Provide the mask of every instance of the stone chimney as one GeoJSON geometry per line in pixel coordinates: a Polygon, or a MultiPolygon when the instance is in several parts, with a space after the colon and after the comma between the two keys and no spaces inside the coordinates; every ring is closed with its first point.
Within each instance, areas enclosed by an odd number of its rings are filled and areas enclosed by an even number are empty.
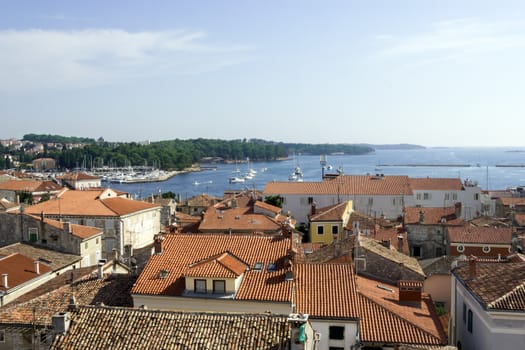
{"type": "Polygon", "coordinates": [[[160,233],[154,236],[154,254],[162,254],[163,250],[163,242],[165,238],[162,233],[160,233]]]}
{"type": "Polygon", "coordinates": [[[2,273],[2,286],[7,289],[9,288],[8,283],[8,274],[6,273],[2,273]]]}
{"type": "Polygon", "coordinates": [[[52,326],[55,334],[64,334],[68,331],[71,320],[70,313],[68,312],[62,312],[52,316],[52,326]]]}
{"type": "Polygon", "coordinates": [[[477,273],[477,258],[474,256],[470,256],[469,259],[469,275],[468,279],[471,280],[472,280],[476,279],[477,273]]]}
{"type": "Polygon", "coordinates": [[[40,264],[38,260],[35,260],[34,263],[34,269],[36,274],[39,275],[40,273],[40,264]]]}

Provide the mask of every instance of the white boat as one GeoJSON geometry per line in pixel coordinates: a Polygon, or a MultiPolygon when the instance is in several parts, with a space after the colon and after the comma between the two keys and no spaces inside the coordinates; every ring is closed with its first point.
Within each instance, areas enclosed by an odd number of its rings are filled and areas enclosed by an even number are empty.
{"type": "Polygon", "coordinates": [[[229,183],[241,183],[245,182],[245,179],[243,178],[236,177],[233,177],[229,178],[229,183]]]}

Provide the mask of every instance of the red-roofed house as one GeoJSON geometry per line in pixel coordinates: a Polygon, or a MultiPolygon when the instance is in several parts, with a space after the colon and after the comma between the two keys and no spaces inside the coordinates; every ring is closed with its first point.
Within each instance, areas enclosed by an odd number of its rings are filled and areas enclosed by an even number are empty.
{"type": "Polygon", "coordinates": [[[450,343],[463,350],[521,349],[525,349],[525,264],[523,260],[516,262],[482,263],[471,257],[469,262],[457,268],[452,271],[452,298],[450,334],[450,343]]]}
{"type": "Polygon", "coordinates": [[[404,214],[404,225],[408,233],[408,238],[411,256],[422,259],[427,259],[441,256],[446,254],[447,248],[446,240],[447,232],[447,227],[463,225],[464,222],[460,214],[461,208],[461,204],[457,202],[457,205],[452,207],[425,208],[417,207],[406,207],[404,214]]]}
{"type": "Polygon", "coordinates": [[[92,188],[101,188],[101,179],[100,177],[81,172],[76,172],[74,173],[67,173],[56,178],[60,180],[66,184],[69,188],[77,190],[82,190],[92,188]]]}
{"type": "Polygon", "coordinates": [[[129,258],[133,254],[133,250],[150,246],[153,242],[153,236],[161,231],[160,212],[162,206],[124,198],[118,196],[117,192],[110,189],[101,190],[66,190],[58,198],[24,208],[26,213],[39,216],[43,213],[48,218],[75,224],[97,227],[104,231],[102,252],[103,258],[112,258],[114,248],[122,255],[129,258]]]}
{"type": "Polygon", "coordinates": [[[309,223],[310,241],[313,243],[322,243],[329,244],[334,241],[346,238],[347,235],[345,231],[352,211],[352,201],[347,201],[324,208],[316,208],[315,204],[312,204],[312,208],[309,217],[309,223]]]}
{"type": "Polygon", "coordinates": [[[55,198],[64,188],[52,181],[30,180],[8,180],[0,183],[0,197],[4,197],[10,201],[18,203],[20,200],[20,194],[30,194],[32,198],[32,202],[35,203],[39,202],[43,195],[47,195],[51,198],[55,198]]]}
{"type": "Polygon", "coordinates": [[[467,225],[458,227],[448,227],[448,255],[454,256],[458,256],[462,255],[469,256],[473,255],[479,257],[504,257],[508,255],[512,252],[512,228],[508,227],[481,227],[467,225]]]}

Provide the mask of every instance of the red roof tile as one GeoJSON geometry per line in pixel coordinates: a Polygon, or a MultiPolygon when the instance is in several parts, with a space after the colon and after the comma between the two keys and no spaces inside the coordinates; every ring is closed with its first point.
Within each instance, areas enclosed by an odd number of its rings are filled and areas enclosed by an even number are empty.
{"type": "Polygon", "coordinates": [[[482,227],[470,226],[452,227],[454,226],[448,228],[449,243],[469,243],[492,244],[511,244],[512,238],[512,228],[482,227]]]}
{"type": "Polygon", "coordinates": [[[52,270],[49,266],[39,261],[39,273],[37,274],[35,270],[35,260],[18,253],[14,253],[0,258],[0,275],[7,274],[7,278],[8,282],[6,287],[1,280],[0,290],[6,291],[35,278],[52,270]]]}
{"type": "Polygon", "coordinates": [[[412,190],[410,187],[408,176],[386,176],[379,178],[368,175],[343,175],[329,180],[325,180],[321,182],[267,182],[266,186],[263,192],[265,195],[278,194],[299,194],[322,195],[353,194],[358,195],[412,195],[412,190]]]}
{"type": "Polygon", "coordinates": [[[290,300],[291,283],[287,283],[283,277],[287,270],[282,264],[283,258],[287,256],[290,240],[284,237],[270,237],[246,235],[226,235],[222,234],[196,235],[174,235],[166,234],[163,242],[162,253],[151,257],[137,281],[132,291],[133,294],[165,295],[180,296],[185,290],[185,281],[183,277],[190,273],[191,265],[197,261],[230,252],[251,267],[256,263],[261,262],[266,266],[270,263],[276,263],[278,267],[276,272],[258,271],[250,270],[245,272],[239,289],[235,299],[244,300],[263,300],[286,301],[290,300]],[[158,278],[160,270],[166,270],[170,273],[164,278],[158,278]]]}
{"type": "Polygon", "coordinates": [[[410,185],[413,190],[428,190],[447,191],[445,190],[461,191],[463,188],[463,186],[460,178],[431,178],[410,178],[410,185]]]}
{"type": "Polygon", "coordinates": [[[362,340],[366,342],[377,342],[411,344],[447,344],[446,336],[435,311],[431,298],[424,294],[421,301],[413,301],[409,302],[399,301],[399,289],[395,286],[389,285],[358,276],[357,281],[359,292],[359,303],[361,315],[361,330],[362,340]]]}
{"type": "Polygon", "coordinates": [[[297,308],[297,312],[309,314],[312,318],[338,318],[355,319],[359,317],[357,289],[355,285],[352,264],[296,264],[293,269],[296,285],[295,300],[297,308]]]}
{"type": "Polygon", "coordinates": [[[404,219],[406,224],[419,224],[420,217],[420,213],[423,212],[423,224],[430,225],[440,225],[444,223],[448,225],[461,225],[465,222],[460,218],[456,217],[456,212],[454,207],[425,208],[417,207],[405,207],[405,215],[404,219]],[[444,222],[441,220],[444,219],[444,222]]]}

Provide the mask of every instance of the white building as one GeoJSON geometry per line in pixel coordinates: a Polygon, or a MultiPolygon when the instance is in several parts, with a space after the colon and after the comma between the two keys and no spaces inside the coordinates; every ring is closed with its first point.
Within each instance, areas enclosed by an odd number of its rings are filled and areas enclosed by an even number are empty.
{"type": "Polygon", "coordinates": [[[481,263],[472,258],[469,263],[457,268],[452,271],[451,302],[451,315],[449,336],[451,344],[462,350],[525,349],[525,262],[522,257],[519,262],[481,263]]]}

